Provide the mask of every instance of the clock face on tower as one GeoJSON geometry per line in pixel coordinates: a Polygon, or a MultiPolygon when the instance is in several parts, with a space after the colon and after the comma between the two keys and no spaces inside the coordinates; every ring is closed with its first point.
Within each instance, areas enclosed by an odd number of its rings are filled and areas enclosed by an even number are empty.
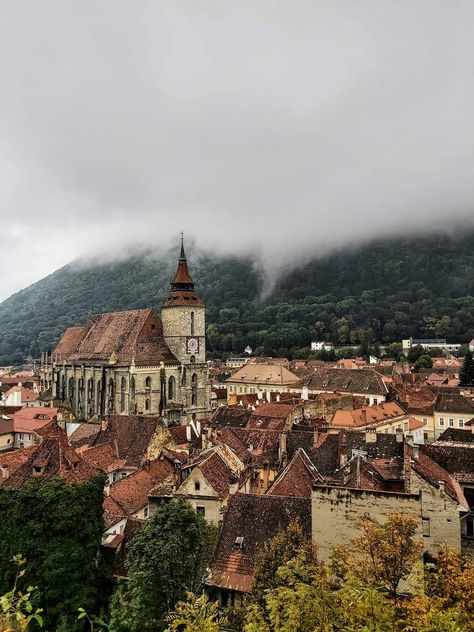
{"type": "Polygon", "coordinates": [[[198,338],[194,337],[187,337],[186,340],[186,350],[188,354],[194,354],[199,353],[199,342],[198,338]]]}

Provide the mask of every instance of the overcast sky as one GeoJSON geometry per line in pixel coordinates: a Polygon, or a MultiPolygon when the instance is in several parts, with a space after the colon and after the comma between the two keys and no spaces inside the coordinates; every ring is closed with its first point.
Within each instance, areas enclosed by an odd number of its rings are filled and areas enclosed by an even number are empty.
{"type": "Polygon", "coordinates": [[[474,217],[474,2],[470,0],[345,0],[187,0],[90,0],[3,0],[0,13],[0,300],[75,258],[97,254],[120,255],[130,247],[168,244],[181,230],[201,248],[220,253],[260,252],[269,271],[334,247],[388,234],[464,225],[474,217]]]}

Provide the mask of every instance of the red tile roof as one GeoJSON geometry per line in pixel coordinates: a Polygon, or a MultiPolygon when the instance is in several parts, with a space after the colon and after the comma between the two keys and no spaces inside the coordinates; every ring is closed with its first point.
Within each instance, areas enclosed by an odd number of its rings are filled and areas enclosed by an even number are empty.
{"type": "Polygon", "coordinates": [[[310,498],[312,490],[313,484],[324,482],[323,478],[311,461],[303,449],[299,448],[284,470],[280,473],[267,493],[273,496],[288,496],[304,498],[310,498]]]}
{"type": "Polygon", "coordinates": [[[147,465],[135,472],[115,483],[110,486],[109,497],[114,501],[125,511],[126,515],[131,515],[144,508],[148,502],[148,495],[152,488],[174,475],[175,468],[173,463],[169,459],[163,458],[159,458],[152,461],[147,465]]]}
{"type": "Polygon", "coordinates": [[[138,365],[159,365],[161,361],[167,364],[180,364],[176,358],[169,349],[164,340],[161,319],[152,309],[143,309],[99,314],[90,318],[84,327],[69,328],[64,334],[53,353],[59,360],[78,363],[85,362],[101,364],[108,363],[112,356],[118,364],[134,362],[138,365]]]}

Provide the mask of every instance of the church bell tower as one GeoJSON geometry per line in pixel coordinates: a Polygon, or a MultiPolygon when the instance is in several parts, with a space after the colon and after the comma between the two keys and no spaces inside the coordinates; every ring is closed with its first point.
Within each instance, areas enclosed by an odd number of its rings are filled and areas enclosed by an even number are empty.
{"type": "Polygon", "coordinates": [[[206,356],[205,349],[205,304],[198,297],[195,291],[194,282],[190,274],[184,248],[183,233],[181,239],[181,250],[176,272],[172,281],[170,291],[162,310],[163,334],[168,347],[184,366],[194,364],[204,364],[206,356]]]}

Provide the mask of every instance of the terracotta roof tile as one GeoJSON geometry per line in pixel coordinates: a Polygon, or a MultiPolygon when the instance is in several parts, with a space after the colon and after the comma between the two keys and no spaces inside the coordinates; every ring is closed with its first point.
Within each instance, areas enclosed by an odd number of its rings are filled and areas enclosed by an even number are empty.
{"type": "Polygon", "coordinates": [[[207,583],[212,586],[244,592],[248,592],[251,587],[257,555],[262,551],[266,543],[280,531],[285,530],[293,521],[299,521],[305,537],[311,538],[311,504],[309,499],[264,495],[236,494],[230,496],[224,517],[220,536],[212,562],[210,578],[207,583]]]}

